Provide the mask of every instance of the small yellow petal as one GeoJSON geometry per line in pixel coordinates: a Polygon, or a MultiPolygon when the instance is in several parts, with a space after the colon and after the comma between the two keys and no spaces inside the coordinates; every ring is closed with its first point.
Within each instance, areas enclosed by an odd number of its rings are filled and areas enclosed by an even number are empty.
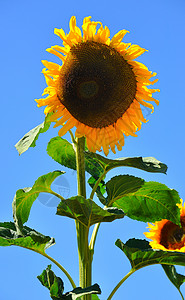
{"type": "Polygon", "coordinates": [[[57,56],[58,57],[64,62],[65,60],[65,58],[62,54],[51,48],[47,48],[49,49],[46,49],[46,51],[57,56]]]}
{"type": "Polygon", "coordinates": [[[58,136],[62,136],[66,134],[68,130],[72,129],[75,125],[75,123],[76,123],[74,119],[72,118],[73,119],[69,119],[67,123],[63,125],[63,127],[59,130],[58,134],[60,135],[58,136]]]}
{"type": "Polygon", "coordinates": [[[116,34],[114,36],[111,40],[110,45],[111,47],[115,47],[119,44],[120,44],[122,40],[126,33],[130,32],[126,30],[122,30],[120,31],[116,34]]]}

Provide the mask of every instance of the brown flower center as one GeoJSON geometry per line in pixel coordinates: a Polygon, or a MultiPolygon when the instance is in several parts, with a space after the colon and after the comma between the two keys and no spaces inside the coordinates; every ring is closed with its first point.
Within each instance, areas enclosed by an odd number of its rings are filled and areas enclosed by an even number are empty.
{"type": "Polygon", "coordinates": [[[129,107],[135,98],[136,90],[136,79],[131,67],[123,57],[114,49],[104,44],[88,41],[77,44],[71,47],[71,49],[61,70],[58,89],[58,96],[61,102],[68,110],[74,118],[84,124],[94,128],[100,128],[108,126],[115,123],[124,113],[129,107]]]}
{"type": "Polygon", "coordinates": [[[160,244],[164,246],[167,249],[173,250],[182,248],[184,246],[185,240],[185,232],[184,227],[182,223],[182,225],[183,227],[179,227],[179,226],[175,224],[170,221],[168,221],[164,226],[161,231],[160,242],[160,244]]]}

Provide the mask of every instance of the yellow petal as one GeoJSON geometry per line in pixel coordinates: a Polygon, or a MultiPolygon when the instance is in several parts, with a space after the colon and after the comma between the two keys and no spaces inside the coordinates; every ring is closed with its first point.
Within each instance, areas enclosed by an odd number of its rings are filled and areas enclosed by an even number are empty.
{"type": "Polygon", "coordinates": [[[61,136],[62,136],[66,134],[68,130],[69,130],[74,127],[76,122],[75,121],[72,117],[71,119],[69,119],[67,123],[64,125],[63,126],[59,131],[58,133],[60,137],[61,136]]]}
{"type": "Polygon", "coordinates": [[[46,51],[57,56],[58,57],[64,62],[65,60],[65,58],[62,54],[51,48],[47,48],[49,49],[46,49],[46,51]]]}
{"type": "Polygon", "coordinates": [[[126,30],[122,30],[120,31],[116,34],[114,36],[111,40],[110,45],[112,47],[114,47],[121,43],[122,40],[126,33],[130,32],[126,30]]]}
{"type": "Polygon", "coordinates": [[[51,48],[57,51],[64,53],[64,55],[67,55],[69,53],[70,49],[70,47],[66,48],[67,47],[63,47],[56,45],[54,46],[51,47],[51,48]]]}

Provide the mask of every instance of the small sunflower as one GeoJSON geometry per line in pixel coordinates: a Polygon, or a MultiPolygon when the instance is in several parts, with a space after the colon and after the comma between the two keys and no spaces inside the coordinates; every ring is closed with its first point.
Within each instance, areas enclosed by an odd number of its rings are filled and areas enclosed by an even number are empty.
{"type": "Polygon", "coordinates": [[[166,251],[174,251],[185,252],[185,205],[183,206],[181,200],[181,204],[178,204],[178,205],[180,209],[180,217],[181,227],[168,220],[164,219],[165,220],[158,221],[153,224],[148,224],[148,227],[150,232],[146,232],[144,233],[147,238],[151,239],[150,246],[154,249],[158,249],[166,251]]]}
{"type": "Polygon", "coordinates": [[[45,77],[47,85],[45,89],[43,95],[49,95],[45,98],[37,99],[38,107],[47,106],[44,113],[54,112],[51,120],[57,123],[53,127],[62,126],[58,133],[61,136],[65,135],[70,128],[76,127],[75,137],[81,137],[85,135],[88,149],[92,152],[101,151],[101,147],[107,156],[110,148],[115,154],[115,144],[120,151],[124,143],[124,136],[137,136],[136,131],[140,130],[142,122],[147,122],[143,115],[140,105],[150,108],[153,112],[154,108],[152,104],[145,101],[151,101],[158,104],[158,100],[152,98],[152,93],[160,90],[154,89],[150,89],[146,86],[156,83],[157,79],[150,81],[156,74],[149,71],[147,67],[140,63],[133,60],[146,51],[146,50],[137,45],[122,42],[123,37],[129,31],[121,30],[110,39],[110,32],[107,26],[103,27],[101,22],[97,22],[91,21],[91,17],[84,18],[81,32],[80,28],[76,26],[76,19],[73,15],[70,20],[70,30],[68,34],[64,33],[63,29],[55,29],[54,33],[58,35],[63,41],[63,46],[53,46],[46,50],[59,57],[63,61],[61,65],[43,60],[42,62],[45,67],[42,71],[45,77]]]}

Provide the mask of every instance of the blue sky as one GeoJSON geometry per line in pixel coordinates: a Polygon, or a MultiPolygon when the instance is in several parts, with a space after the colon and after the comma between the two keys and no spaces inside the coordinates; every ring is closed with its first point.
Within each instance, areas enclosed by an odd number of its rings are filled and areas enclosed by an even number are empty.
{"type": "MultiPolygon", "coordinates": [[[[161,103],[152,115],[145,112],[150,121],[143,125],[137,137],[128,137],[123,150],[115,155],[109,154],[111,158],[134,156],[153,156],[168,165],[168,175],[144,173],[143,171],[121,168],[117,171],[112,172],[108,178],[118,173],[135,175],[143,178],[148,181],[152,180],[161,182],[179,191],[181,198],[185,199],[184,175],[185,163],[184,157],[185,139],[184,133],[185,129],[184,121],[185,101],[185,78],[184,74],[185,64],[184,56],[185,42],[184,36],[185,24],[185,2],[181,0],[174,1],[158,0],[152,2],[141,0],[122,1],[118,0],[110,1],[73,1],[50,1],[38,0],[26,1],[0,0],[1,62],[0,80],[1,84],[1,145],[0,152],[1,174],[1,198],[0,221],[7,221],[12,220],[11,202],[17,189],[33,185],[34,181],[41,175],[61,168],[58,164],[48,156],[45,149],[50,138],[57,136],[57,130],[53,129],[39,137],[36,148],[31,149],[19,157],[14,146],[19,139],[28,131],[42,122],[44,118],[43,109],[37,108],[34,98],[40,98],[46,81],[41,73],[42,67],[41,60],[46,59],[50,61],[60,62],[44,50],[50,46],[61,43],[60,39],[53,33],[55,27],[68,31],[69,18],[73,15],[77,16],[77,22],[80,27],[84,17],[91,15],[93,20],[100,21],[109,27],[112,36],[121,29],[126,29],[130,31],[123,41],[139,45],[149,50],[137,60],[147,65],[150,70],[157,72],[159,81],[155,86],[162,90],[157,96],[161,103]]],[[[114,286],[130,269],[129,263],[121,252],[114,244],[118,237],[124,242],[133,237],[144,238],[143,234],[147,224],[126,219],[101,225],[95,250],[94,263],[93,282],[99,283],[102,289],[102,300],[106,298],[114,286]]],[[[39,282],[36,277],[50,262],[38,254],[13,246],[0,249],[1,276],[0,299],[12,300],[50,299],[48,291],[39,282]]],[[[57,243],[46,252],[57,260],[68,269],[76,281],[78,277],[78,268],[74,221],[63,217],[55,216],[55,207],[43,205],[41,199],[34,202],[27,226],[31,227],[44,234],[55,237],[57,243]]],[[[160,266],[155,266],[142,269],[129,278],[113,299],[157,299],[180,299],[180,295],[168,280],[160,266]]],[[[62,168],[66,173],[65,178],[65,184],[69,189],[69,196],[74,196],[76,192],[76,173],[70,170],[62,168]]],[[[67,279],[54,265],[53,270],[65,281],[65,292],[70,289],[67,279]]],[[[182,266],[179,270],[184,274],[185,270],[182,266]]],[[[182,286],[182,291],[185,296],[185,286],[182,286]]],[[[55,185],[56,192],[59,187],[55,185]]]]}

